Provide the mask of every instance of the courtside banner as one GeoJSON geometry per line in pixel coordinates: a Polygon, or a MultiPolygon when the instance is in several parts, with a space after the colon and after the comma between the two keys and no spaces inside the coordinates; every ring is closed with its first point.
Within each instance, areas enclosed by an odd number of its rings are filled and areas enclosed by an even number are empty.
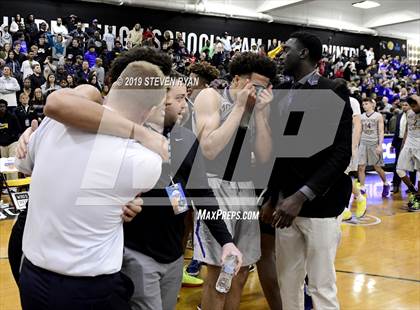
{"type": "Polygon", "coordinates": [[[118,6],[99,3],[91,3],[75,1],[52,1],[42,0],[34,1],[12,0],[1,0],[0,5],[0,17],[3,23],[11,23],[11,17],[18,13],[24,18],[29,14],[34,14],[36,23],[46,22],[50,27],[55,24],[57,17],[62,17],[64,21],[71,14],[77,15],[86,26],[94,19],[98,19],[99,25],[103,31],[108,32],[108,26],[112,26],[114,35],[120,38],[125,46],[129,30],[133,28],[134,24],[139,22],[144,30],[151,25],[156,35],[163,35],[164,31],[169,31],[172,37],[176,36],[177,32],[181,33],[187,48],[190,52],[195,53],[201,49],[207,40],[214,42],[217,36],[221,36],[224,32],[228,32],[230,36],[242,38],[242,51],[248,51],[253,44],[265,45],[266,49],[270,46],[273,38],[283,41],[287,40],[290,34],[298,30],[304,29],[312,32],[320,38],[323,44],[323,50],[336,57],[343,53],[348,56],[358,54],[360,45],[374,48],[376,57],[380,57],[382,54],[406,56],[407,52],[407,41],[403,40],[385,37],[358,34],[276,23],[242,20],[230,18],[206,16],[179,12],[146,9],[140,7],[118,6]]]}

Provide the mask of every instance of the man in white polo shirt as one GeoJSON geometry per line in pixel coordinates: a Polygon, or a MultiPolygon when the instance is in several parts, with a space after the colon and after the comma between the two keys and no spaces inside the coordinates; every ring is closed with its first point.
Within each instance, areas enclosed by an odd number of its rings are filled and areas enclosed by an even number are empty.
{"type": "MultiPolygon", "coordinates": [[[[123,250],[122,206],[140,192],[145,192],[154,186],[160,175],[161,169],[161,157],[133,140],[98,134],[93,134],[67,127],[59,122],[47,118],[30,138],[28,154],[25,159],[16,161],[16,165],[21,172],[32,175],[28,213],[23,239],[24,260],[19,282],[21,299],[23,309],[129,309],[128,300],[131,294],[132,284],[120,274],[123,250]]],[[[138,124],[142,124],[149,114],[151,109],[162,102],[165,92],[160,85],[149,90],[142,86],[127,87],[122,83],[114,83],[104,105],[110,110],[138,124]]],[[[132,62],[125,68],[120,77],[124,80],[130,77],[153,77],[164,78],[161,70],[156,66],[146,62],[132,62]]]]}

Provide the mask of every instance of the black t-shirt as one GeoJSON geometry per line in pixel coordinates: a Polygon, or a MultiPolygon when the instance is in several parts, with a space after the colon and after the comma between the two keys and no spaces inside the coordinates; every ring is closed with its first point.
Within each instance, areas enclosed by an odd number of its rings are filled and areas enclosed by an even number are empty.
{"type": "MultiPolygon", "coordinates": [[[[188,199],[188,204],[192,205],[188,197],[200,197],[203,205],[195,204],[195,208],[213,211],[218,209],[217,201],[208,186],[203,159],[199,147],[198,142],[194,134],[186,128],[175,126],[170,134],[171,156],[171,165],[163,163],[161,177],[153,190],[141,195],[144,202],[141,212],[129,223],[124,224],[124,232],[125,246],[151,257],[161,263],[170,263],[178,259],[183,253],[184,220],[187,212],[175,215],[164,187],[171,185],[171,176],[175,184],[180,182],[188,199]],[[185,188],[187,183],[194,185],[195,189],[191,190],[185,188]],[[193,163],[198,168],[191,171],[193,163]],[[160,199],[159,204],[153,203],[156,199],[160,199]],[[179,167],[176,172],[171,170],[179,167]]],[[[222,245],[233,240],[223,220],[206,220],[205,223],[214,237],[222,245]]]]}
{"type": "Polygon", "coordinates": [[[3,146],[7,146],[11,144],[12,143],[17,141],[21,132],[21,129],[18,121],[15,115],[13,115],[8,112],[7,111],[3,117],[0,116],[0,145],[3,146]]]}

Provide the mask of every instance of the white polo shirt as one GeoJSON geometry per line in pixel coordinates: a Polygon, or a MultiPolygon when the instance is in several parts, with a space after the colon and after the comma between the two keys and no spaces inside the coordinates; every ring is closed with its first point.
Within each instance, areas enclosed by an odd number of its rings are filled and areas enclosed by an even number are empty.
{"type": "Polygon", "coordinates": [[[25,160],[16,160],[16,167],[24,173],[32,175],[28,213],[23,239],[23,253],[36,266],[61,274],[73,276],[93,276],[118,272],[121,268],[123,252],[123,234],[122,207],[139,193],[152,189],[161,175],[161,157],[135,141],[106,135],[92,134],[68,127],[51,119],[46,118],[30,139],[28,155],[25,160]]]}

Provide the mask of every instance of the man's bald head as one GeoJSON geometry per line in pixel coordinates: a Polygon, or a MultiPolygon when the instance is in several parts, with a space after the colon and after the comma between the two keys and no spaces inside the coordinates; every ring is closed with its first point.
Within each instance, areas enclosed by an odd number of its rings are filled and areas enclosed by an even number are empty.
{"type": "Polygon", "coordinates": [[[74,90],[81,96],[85,98],[93,101],[99,104],[102,104],[102,96],[98,89],[95,87],[91,85],[86,84],[82,84],[82,85],[77,86],[74,90]]]}

